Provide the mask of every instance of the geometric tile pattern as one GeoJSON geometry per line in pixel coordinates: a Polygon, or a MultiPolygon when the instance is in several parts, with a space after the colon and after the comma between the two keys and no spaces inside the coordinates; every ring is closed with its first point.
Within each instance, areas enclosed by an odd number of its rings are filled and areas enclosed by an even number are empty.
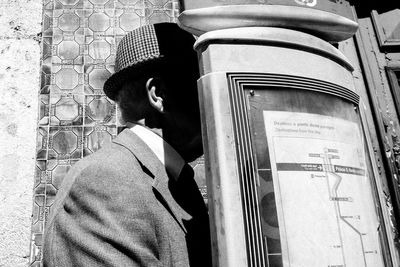
{"type": "MultiPolygon", "coordinates": [[[[117,43],[127,32],[141,25],[160,22],[175,22],[179,8],[177,0],[43,0],[43,7],[41,78],[41,85],[39,93],[39,112],[37,136],[36,167],[34,179],[34,188],[31,245],[30,266],[41,266],[42,252],[42,237],[47,217],[51,213],[53,201],[64,176],[71,166],[80,159],[94,152],[117,135],[119,127],[116,117],[117,110],[115,104],[105,96],[102,90],[104,82],[113,71],[117,43]]],[[[200,185],[202,192],[206,197],[203,159],[199,160],[193,164],[196,175],[196,180],[200,185]]]]}

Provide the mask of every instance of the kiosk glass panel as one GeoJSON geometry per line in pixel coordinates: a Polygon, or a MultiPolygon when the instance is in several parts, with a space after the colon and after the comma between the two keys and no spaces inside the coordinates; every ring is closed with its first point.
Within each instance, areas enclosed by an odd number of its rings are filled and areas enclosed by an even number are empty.
{"type": "Polygon", "coordinates": [[[258,174],[258,186],[257,190],[265,257],[268,266],[324,266],[329,267],[362,266],[386,267],[384,257],[386,244],[376,186],[370,167],[370,161],[367,153],[358,109],[355,104],[333,95],[306,90],[275,88],[251,85],[244,88],[249,119],[253,151],[255,155],[255,168],[258,174]]]}

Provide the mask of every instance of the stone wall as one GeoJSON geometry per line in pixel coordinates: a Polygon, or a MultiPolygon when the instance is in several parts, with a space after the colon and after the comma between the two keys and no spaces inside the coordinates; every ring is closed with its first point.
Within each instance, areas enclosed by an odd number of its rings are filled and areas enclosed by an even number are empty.
{"type": "Polygon", "coordinates": [[[38,108],[38,99],[40,68],[40,36],[42,15],[42,6],[40,0],[0,0],[0,7],[0,266],[27,266],[29,259],[29,254],[31,225],[33,180],[35,166],[36,132],[38,108]]]}

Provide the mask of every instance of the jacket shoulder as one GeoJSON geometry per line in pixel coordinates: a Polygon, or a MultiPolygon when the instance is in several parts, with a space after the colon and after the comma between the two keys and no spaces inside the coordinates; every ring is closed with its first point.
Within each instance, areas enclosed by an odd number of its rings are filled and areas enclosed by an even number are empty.
{"type": "Polygon", "coordinates": [[[110,143],[105,146],[99,150],[90,155],[89,155],[82,159],[77,163],[75,168],[81,169],[97,167],[98,168],[117,169],[115,170],[121,169],[118,167],[122,165],[124,166],[131,165],[137,161],[135,156],[126,148],[120,145],[114,143],[110,143]]]}
{"type": "Polygon", "coordinates": [[[54,216],[63,205],[66,200],[77,194],[85,194],[89,193],[100,194],[104,196],[116,193],[121,194],[127,190],[120,190],[128,187],[131,191],[143,191],[142,188],[150,186],[149,180],[145,179],[143,171],[139,163],[133,154],[129,150],[122,146],[112,143],[75,163],[64,177],[60,187],[56,195],[49,219],[51,222],[54,216]]]}

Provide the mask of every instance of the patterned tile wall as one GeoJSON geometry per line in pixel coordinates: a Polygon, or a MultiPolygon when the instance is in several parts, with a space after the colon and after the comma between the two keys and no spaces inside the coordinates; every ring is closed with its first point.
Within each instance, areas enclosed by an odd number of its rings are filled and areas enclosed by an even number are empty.
{"type": "MultiPolygon", "coordinates": [[[[34,181],[34,190],[30,266],[41,266],[42,254],[42,237],[47,218],[52,211],[52,205],[62,180],[69,168],[80,159],[96,151],[104,144],[114,138],[122,125],[118,125],[116,118],[116,105],[103,94],[102,87],[104,82],[113,71],[117,43],[125,33],[141,25],[159,22],[175,22],[179,7],[177,0],[43,0],[43,12],[41,86],[39,94],[40,111],[37,134],[37,154],[34,181]]],[[[196,179],[206,200],[203,158],[191,164],[195,170],[196,179]]]]}

